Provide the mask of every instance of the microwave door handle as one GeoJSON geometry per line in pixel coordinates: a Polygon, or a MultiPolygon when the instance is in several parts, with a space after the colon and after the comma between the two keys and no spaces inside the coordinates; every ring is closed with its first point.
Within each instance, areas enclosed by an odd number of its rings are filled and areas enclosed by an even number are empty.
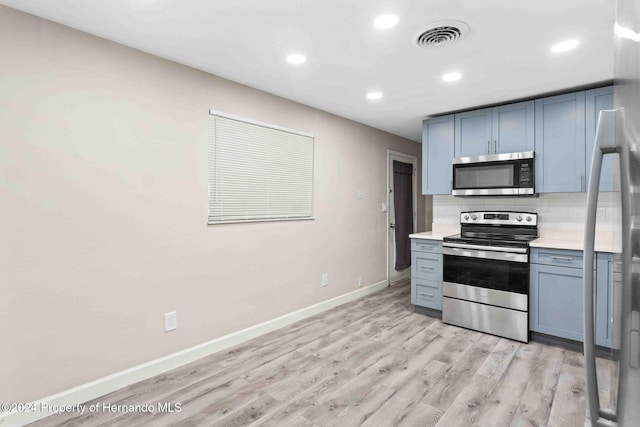
{"type": "MultiPolygon", "coordinates": [[[[586,223],[584,238],[583,279],[583,320],[584,342],[584,356],[586,376],[588,405],[592,426],[599,426],[613,425],[617,417],[614,411],[601,409],[598,394],[598,387],[596,374],[594,324],[594,287],[593,266],[597,207],[602,161],[605,154],[620,152],[620,148],[616,146],[616,120],[622,120],[621,109],[616,110],[600,110],[596,131],[596,135],[588,184],[586,223]]],[[[625,217],[623,207],[623,219],[625,217]]],[[[623,173],[620,177],[624,179],[623,173]]]]}

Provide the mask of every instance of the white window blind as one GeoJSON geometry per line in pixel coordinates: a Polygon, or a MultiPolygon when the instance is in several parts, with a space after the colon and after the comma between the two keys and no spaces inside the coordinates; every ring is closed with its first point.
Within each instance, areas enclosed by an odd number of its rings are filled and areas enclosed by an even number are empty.
{"type": "Polygon", "coordinates": [[[210,110],[209,198],[208,224],[237,222],[303,219],[312,217],[313,183],[313,149],[314,139],[312,135],[267,124],[251,121],[210,110]]]}

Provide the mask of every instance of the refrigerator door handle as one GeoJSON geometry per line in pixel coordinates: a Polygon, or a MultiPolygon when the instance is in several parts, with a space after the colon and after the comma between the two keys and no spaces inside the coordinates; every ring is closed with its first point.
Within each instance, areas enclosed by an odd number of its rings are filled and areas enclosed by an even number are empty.
{"type": "Polygon", "coordinates": [[[595,352],[594,285],[593,268],[597,206],[602,162],[604,154],[619,153],[621,141],[616,139],[616,120],[622,120],[622,109],[600,111],[596,130],[596,134],[588,185],[586,222],[584,238],[583,281],[583,313],[584,351],[588,404],[592,426],[616,426],[617,417],[614,411],[601,409],[598,394],[598,387],[596,373],[595,352]]]}

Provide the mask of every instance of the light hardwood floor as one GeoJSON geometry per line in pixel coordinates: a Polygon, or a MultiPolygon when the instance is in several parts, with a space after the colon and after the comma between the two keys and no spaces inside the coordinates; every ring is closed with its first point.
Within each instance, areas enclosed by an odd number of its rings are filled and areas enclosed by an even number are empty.
{"type": "MultiPolygon", "coordinates": [[[[534,342],[525,344],[444,324],[439,320],[415,313],[409,301],[410,287],[405,283],[391,287],[216,354],[87,403],[101,405],[156,405],[154,413],[141,412],[103,411],[86,414],[57,415],[35,422],[31,426],[164,426],[169,425],[192,426],[422,426],[584,426],[587,419],[582,354],[534,342]],[[160,412],[157,403],[180,404],[180,412],[160,412]]],[[[606,386],[608,361],[598,360],[602,395],[606,403],[609,390],[606,386]]]]}

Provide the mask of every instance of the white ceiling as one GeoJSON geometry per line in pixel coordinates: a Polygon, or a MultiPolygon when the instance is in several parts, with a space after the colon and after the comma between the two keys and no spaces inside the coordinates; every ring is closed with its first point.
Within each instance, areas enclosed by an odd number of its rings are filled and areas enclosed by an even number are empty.
{"type": "Polygon", "coordinates": [[[609,81],[613,78],[613,29],[616,2],[609,0],[230,0],[0,0],[2,4],[183,64],[418,141],[421,137],[421,122],[424,117],[609,81]],[[444,19],[461,20],[469,25],[471,32],[453,44],[427,49],[415,45],[415,38],[432,23],[444,19]],[[378,30],[371,25],[374,18],[382,13],[393,13],[399,16],[398,26],[387,30],[378,30]],[[578,49],[555,55],[549,50],[554,43],[573,38],[581,40],[578,49]],[[290,51],[302,52],[309,58],[304,65],[292,66],[284,60],[290,51]],[[440,77],[449,71],[460,71],[464,76],[461,81],[446,83],[440,77]],[[382,91],[385,97],[375,102],[366,100],[366,93],[374,89],[382,91]]]}

